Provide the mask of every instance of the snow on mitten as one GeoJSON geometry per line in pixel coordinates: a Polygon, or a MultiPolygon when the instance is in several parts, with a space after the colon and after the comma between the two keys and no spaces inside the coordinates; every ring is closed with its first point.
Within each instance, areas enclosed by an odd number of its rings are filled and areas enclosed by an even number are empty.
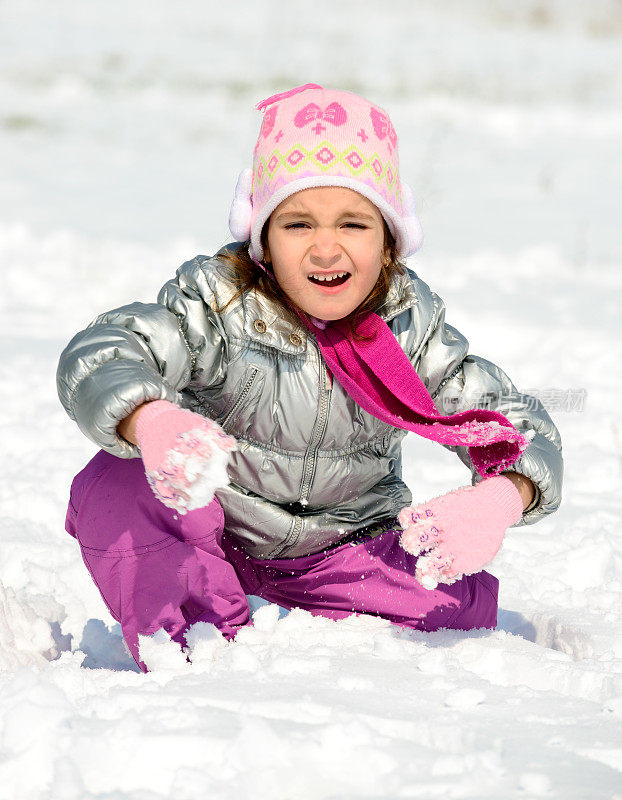
{"type": "Polygon", "coordinates": [[[397,517],[403,530],[400,540],[402,546],[407,552],[419,556],[414,576],[426,589],[435,589],[438,583],[450,584],[466,575],[476,573],[489,563],[499,550],[507,528],[521,518],[523,506],[519,491],[507,477],[496,476],[485,479],[475,486],[462,487],[413,507],[404,508],[397,517]]]}
{"type": "Polygon", "coordinates": [[[148,403],[139,416],[136,428],[136,436],[148,480],[157,498],[165,505],[183,514],[188,511],[208,505],[212,501],[216,488],[229,484],[226,468],[230,452],[236,449],[236,440],[224,432],[217,423],[191,411],[182,409],[167,401],[154,401],[148,403]]]}

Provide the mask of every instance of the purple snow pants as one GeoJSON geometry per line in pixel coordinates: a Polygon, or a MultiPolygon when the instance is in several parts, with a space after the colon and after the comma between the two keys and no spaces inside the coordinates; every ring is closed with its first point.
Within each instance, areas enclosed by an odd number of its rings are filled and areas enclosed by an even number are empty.
{"type": "Polygon", "coordinates": [[[498,580],[484,571],[429,592],[414,579],[416,558],[400,548],[399,533],[391,530],[356,544],[345,543],[305,557],[264,560],[251,557],[226,534],[223,510],[218,502],[181,516],[159,503],[147,483],[141,459],[119,459],[101,450],[73,480],[65,529],[79,541],[83,559],[113,617],[120,623],[127,644],[140,669],[147,670],[138,653],[138,634],[150,634],[162,627],[183,646],[186,628],[198,621],[212,622],[228,639],[251,620],[246,594],[253,594],[287,608],[299,607],[336,620],[357,612],[377,615],[400,625],[421,630],[491,628],[496,626],[498,580]]]}

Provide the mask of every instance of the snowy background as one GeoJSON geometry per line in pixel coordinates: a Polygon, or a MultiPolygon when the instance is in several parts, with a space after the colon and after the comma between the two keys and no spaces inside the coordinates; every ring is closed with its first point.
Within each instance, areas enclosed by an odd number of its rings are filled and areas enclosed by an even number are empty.
{"type": "MultiPolygon", "coordinates": [[[[612,0],[430,1],[240,0],[235,3],[96,0],[0,1],[0,393],[0,799],[194,800],[198,798],[622,798],[622,434],[616,413],[621,393],[619,319],[622,277],[622,4],[612,0]],[[401,140],[403,177],[414,187],[427,241],[410,265],[447,301],[449,321],[470,337],[472,351],[500,364],[521,389],[540,395],[562,432],[566,464],[565,499],[560,511],[536,526],[511,530],[492,570],[501,580],[499,627],[495,632],[405,633],[371,616],[333,622],[264,605],[255,614],[256,625],[227,646],[203,628],[192,632],[192,667],[163,641],[151,641],[149,676],[133,671],[115,626],[63,526],[69,481],[96,450],[67,418],[56,398],[54,379],[58,355],[70,337],[101,311],[134,300],[150,301],[179,264],[198,253],[212,253],[227,241],[228,206],[238,171],[247,166],[261,119],[253,104],[268,95],[307,81],[359,91],[389,110],[401,140]]],[[[466,470],[449,452],[412,436],[406,447],[406,476],[417,501],[468,482],[466,470]]]]}

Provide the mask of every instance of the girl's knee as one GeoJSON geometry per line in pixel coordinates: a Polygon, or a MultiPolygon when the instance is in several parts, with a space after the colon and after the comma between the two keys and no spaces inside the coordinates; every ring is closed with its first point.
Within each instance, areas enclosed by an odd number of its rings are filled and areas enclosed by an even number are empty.
{"type": "Polygon", "coordinates": [[[114,462],[119,460],[102,450],[96,454],[74,478],[71,484],[65,527],[66,531],[78,539],[78,518],[82,510],[92,496],[93,488],[100,480],[103,474],[114,466],[114,462]]]}
{"type": "Polygon", "coordinates": [[[66,526],[69,533],[76,537],[82,546],[96,550],[124,554],[144,553],[153,548],[164,546],[167,540],[173,539],[206,548],[219,547],[224,521],[224,514],[217,499],[206,507],[181,515],[163,505],[155,496],[146,478],[142,461],[138,459],[120,459],[102,451],[75,477],[72,486],[66,526]]]}
{"type": "Polygon", "coordinates": [[[70,533],[76,537],[82,546],[100,551],[123,552],[151,545],[163,539],[164,533],[157,514],[150,509],[152,496],[153,504],[157,503],[146,480],[140,459],[120,459],[101,451],[76,477],[72,483],[68,513],[70,533]]]}

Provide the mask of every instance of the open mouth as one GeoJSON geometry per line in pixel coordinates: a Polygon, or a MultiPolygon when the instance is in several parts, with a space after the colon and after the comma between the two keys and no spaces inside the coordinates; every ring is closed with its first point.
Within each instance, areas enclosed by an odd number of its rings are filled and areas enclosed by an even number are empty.
{"type": "Polygon", "coordinates": [[[320,286],[328,288],[336,287],[344,284],[350,277],[350,272],[338,272],[330,274],[318,273],[313,273],[308,276],[308,279],[313,283],[320,286]]]}

